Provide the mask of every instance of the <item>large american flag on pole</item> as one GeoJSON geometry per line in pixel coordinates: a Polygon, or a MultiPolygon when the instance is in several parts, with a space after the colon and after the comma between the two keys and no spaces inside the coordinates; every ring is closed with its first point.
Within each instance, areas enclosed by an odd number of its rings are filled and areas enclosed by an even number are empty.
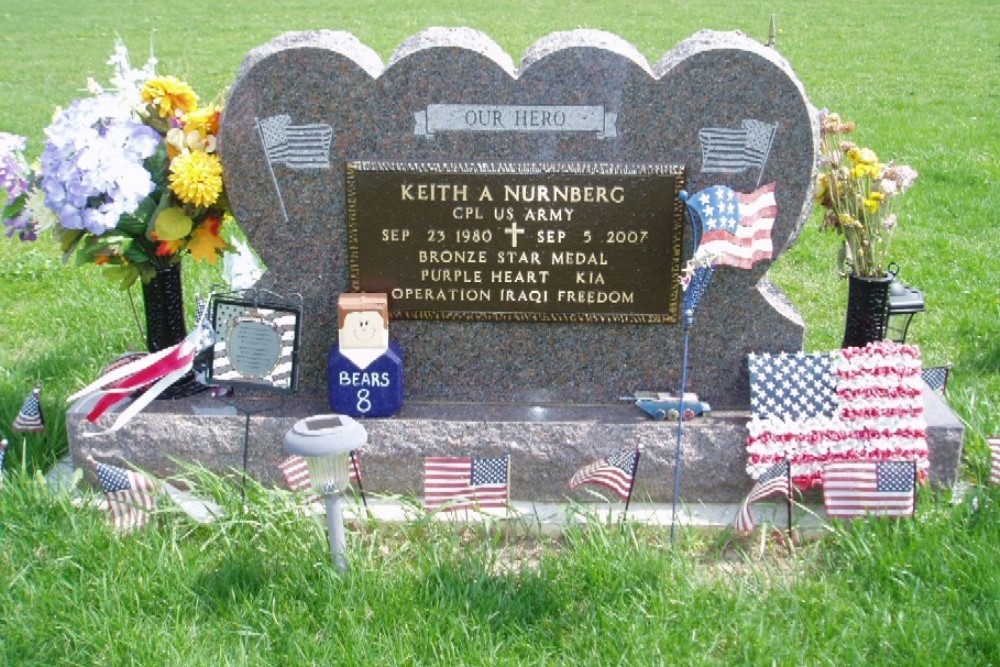
{"type": "Polygon", "coordinates": [[[748,270],[758,262],[773,257],[772,231],[778,212],[775,196],[776,183],[771,182],[749,193],[740,193],[727,186],[715,185],[688,197],[685,202],[694,224],[699,224],[700,237],[694,259],[697,264],[702,258],[713,266],[726,265],[748,270]]]}
{"type": "Polygon", "coordinates": [[[588,483],[602,485],[615,492],[624,501],[628,501],[630,497],[639,456],[639,449],[629,449],[616,452],[578,469],[569,482],[569,487],[573,489],[588,483]]]}
{"type": "Polygon", "coordinates": [[[914,461],[835,461],[826,465],[824,476],[824,505],[829,518],[846,518],[863,517],[870,514],[880,516],[913,516],[914,504],[916,465],[914,461]]]}
{"type": "Polygon", "coordinates": [[[425,457],[425,507],[428,512],[440,509],[449,511],[474,508],[485,509],[489,508],[504,509],[508,506],[509,484],[509,456],[476,458],[468,457],[425,457]]]}
{"type": "Polygon", "coordinates": [[[107,500],[110,520],[113,527],[118,530],[127,531],[144,526],[150,519],[150,513],[156,509],[157,486],[142,473],[127,470],[114,466],[101,463],[91,458],[87,459],[98,478],[107,500]]]}
{"type": "Polygon", "coordinates": [[[896,460],[915,461],[919,477],[925,476],[928,466],[926,427],[923,411],[923,384],[920,374],[921,359],[918,348],[887,341],[877,341],[863,348],[847,348],[829,353],[749,354],[752,419],[748,424],[748,472],[755,480],[777,462],[788,459],[793,483],[802,490],[823,484],[824,467],[831,462],[896,460]]]}

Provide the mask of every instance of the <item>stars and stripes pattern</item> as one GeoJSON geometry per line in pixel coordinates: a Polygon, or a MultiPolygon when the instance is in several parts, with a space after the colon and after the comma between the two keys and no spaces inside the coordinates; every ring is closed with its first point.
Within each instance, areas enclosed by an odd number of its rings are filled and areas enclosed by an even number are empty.
{"type": "Polygon", "coordinates": [[[122,531],[129,531],[146,525],[156,507],[157,486],[147,477],[141,473],[98,462],[91,457],[87,460],[93,469],[101,485],[108,503],[109,519],[114,529],[122,531]]]}
{"type": "Polygon", "coordinates": [[[916,466],[914,461],[838,461],[827,464],[824,477],[824,505],[829,518],[853,518],[871,515],[894,517],[912,516],[914,512],[914,501],[916,466]]]}
{"type": "Polygon", "coordinates": [[[257,126],[269,164],[282,164],[291,169],[319,168],[324,169],[330,168],[330,159],[329,154],[333,131],[330,125],[321,123],[300,125],[292,125],[290,115],[282,114],[258,120],[257,126]]]}
{"type": "Polygon", "coordinates": [[[779,123],[771,124],[752,119],[744,119],[740,128],[709,127],[700,129],[699,135],[702,151],[702,172],[740,173],[753,168],[763,169],[767,161],[779,123]]]}
{"type": "Polygon", "coordinates": [[[169,387],[179,380],[192,369],[195,356],[201,351],[200,331],[196,329],[186,336],[180,343],[151,354],[139,355],[104,372],[95,381],[67,398],[68,403],[91,396],[97,397],[86,417],[89,422],[95,422],[113,406],[132,397],[132,402],[120,412],[111,427],[103,431],[85,433],[83,437],[94,437],[118,431],[169,387]]]}
{"type": "Polygon", "coordinates": [[[990,483],[1000,486],[1000,437],[988,438],[988,443],[991,455],[990,483]]]}
{"type": "Polygon", "coordinates": [[[424,470],[425,474],[424,495],[425,508],[429,512],[437,510],[451,511],[465,509],[504,509],[508,506],[510,460],[508,456],[500,457],[425,457],[424,470]]]}
{"type": "Polygon", "coordinates": [[[742,269],[750,269],[759,261],[771,259],[773,255],[772,232],[778,211],[775,195],[776,184],[772,182],[749,193],[740,193],[727,186],[716,185],[684,198],[692,223],[698,227],[698,244],[693,260],[696,264],[727,265],[742,269]]]}
{"type": "Polygon", "coordinates": [[[947,391],[947,383],[951,367],[949,364],[944,366],[924,367],[922,370],[922,377],[931,389],[944,396],[947,391]]]}
{"type": "Polygon", "coordinates": [[[638,448],[619,451],[599,460],[584,466],[575,472],[569,483],[569,488],[574,489],[584,484],[595,484],[603,486],[613,491],[624,501],[629,501],[639,457],[638,448]]]}
{"type": "Polygon", "coordinates": [[[822,485],[825,465],[835,461],[857,461],[894,459],[915,461],[921,477],[925,476],[928,466],[926,427],[923,411],[923,384],[920,374],[920,354],[918,348],[880,340],[863,348],[848,348],[830,353],[798,354],[750,354],[749,361],[752,418],[748,425],[748,472],[755,480],[775,463],[787,459],[791,467],[792,481],[800,490],[822,485]]]}
{"type": "Polygon", "coordinates": [[[735,520],[735,528],[740,531],[749,532],[754,529],[754,523],[750,508],[754,502],[776,494],[783,495],[786,499],[791,500],[791,490],[790,467],[787,460],[775,464],[762,473],[743,502],[735,520]]]}
{"type": "Polygon", "coordinates": [[[13,430],[20,432],[40,432],[45,430],[44,419],[41,408],[40,397],[41,385],[37,384],[25,400],[12,425],[13,430]]]}
{"type": "MultiPolygon", "coordinates": [[[[293,454],[280,463],[279,467],[289,490],[296,493],[312,490],[312,484],[306,458],[293,454]]],[[[350,454],[349,467],[349,483],[361,484],[360,464],[357,450],[352,450],[350,454]]],[[[306,503],[317,502],[322,498],[317,494],[312,494],[306,498],[306,503]]]]}

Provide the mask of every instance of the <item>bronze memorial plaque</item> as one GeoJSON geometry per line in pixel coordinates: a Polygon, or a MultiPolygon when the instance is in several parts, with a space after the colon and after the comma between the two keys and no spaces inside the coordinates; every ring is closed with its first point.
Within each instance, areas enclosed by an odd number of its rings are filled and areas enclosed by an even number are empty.
{"type": "Polygon", "coordinates": [[[388,293],[390,318],[574,322],[674,323],[678,321],[682,238],[682,204],[677,196],[685,182],[681,165],[577,163],[442,163],[349,161],[346,176],[351,289],[355,291],[388,293]]]}

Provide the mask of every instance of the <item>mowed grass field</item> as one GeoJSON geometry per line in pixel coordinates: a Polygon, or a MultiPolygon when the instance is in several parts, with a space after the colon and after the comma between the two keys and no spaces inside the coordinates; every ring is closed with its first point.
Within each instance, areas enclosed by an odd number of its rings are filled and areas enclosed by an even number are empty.
{"type": "MultiPolygon", "coordinates": [[[[526,47],[549,32],[582,27],[610,30],[634,44],[652,63],[698,29],[740,30],[764,42],[772,12],[779,28],[776,47],[788,59],[816,108],[830,108],[858,122],[858,141],[921,172],[915,187],[905,195],[893,255],[906,281],[924,290],[928,311],[916,317],[908,341],[920,345],[926,365],[953,364],[948,403],[968,424],[962,478],[973,488],[960,503],[943,494],[922,494],[917,520],[837,527],[821,540],[789,549],[723,534],[708,537],[685,533],[674,547],[656,530],[589,525],[556,538],[516,539],[505,529],[466,531],[427,522],[402,527],[368,526],[350,537],[354,570],[344,578],[329,570],[322,527],[300,516],[281,494],[253,488],[244,506],[228,481],[196,474],[198,485],[229,509],[229,520],[211,527],[196,526],[167,509],[145,533],[122,540],[107,531],[99,515],[72,506],[69,496],[47,489],[32,477],[65,452],[64,398],[91,380],[108,357],[143,345],[127,295],[90,268],[64,264],[48,238],[31,245],[0,238],[0,433],[10,441],[0,502],[0,664],[730,664],[901,664],[1000,664],[1000,580],[995,563],[1000,537],[1000,495],[982,486],[990,466],[983,435],[1000,432],[1000,292],[997,268],[1000,170],[1000,6],[988,0],[839,4],[732,2],[529,3],[525,2],[190,2],[0,2],[0,130],[28,136],[31,156],[38,156],[53,109],[82,94],[88,76],[107,81],[106,61],[119,35],[140,64],[154,46],[160,72],[184,76],[205,97],[225,93],[247,51],[288,30],[349,30],[386,60],[406,37],[434,24],[482,29],[518,61],[526,47]],[[45,434],[24,436],[7,427],[36,380],[44,383],[45,434]]],[[[846,285],[835,276],[836,236],[818,234],[814,218],[769,274],[803,314],[809,350],[835,348],[842,333],[846,285]]],[[[184,276],[189,301],[218,279],[214,269],[188,267],[184,276]]]]}

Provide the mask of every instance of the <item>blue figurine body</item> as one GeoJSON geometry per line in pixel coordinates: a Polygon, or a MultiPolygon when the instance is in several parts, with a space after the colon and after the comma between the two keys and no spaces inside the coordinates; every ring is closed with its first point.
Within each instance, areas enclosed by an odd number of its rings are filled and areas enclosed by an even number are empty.
{"type": "Polygon", "coordinates": [[[387,298],[385,294],[342,294],[339,301],[338,342],[328,354],[328,393],[331,410],[336,413],[357,417],[387,417],[396,413],[403,405],[403,377],[402,352],[398,344],[389,341],[387,298]]]}
{"type": "Polygon", "coordinates": [[[354,417],[385,417],[393,415],[402,407],[403,398],[402,356],[400,347],[394,342],[390,342],[388,349],[364,368],[359,367],[336,346],[328,354],[328,376],[329,404],[333,412],[354,417]]]}

